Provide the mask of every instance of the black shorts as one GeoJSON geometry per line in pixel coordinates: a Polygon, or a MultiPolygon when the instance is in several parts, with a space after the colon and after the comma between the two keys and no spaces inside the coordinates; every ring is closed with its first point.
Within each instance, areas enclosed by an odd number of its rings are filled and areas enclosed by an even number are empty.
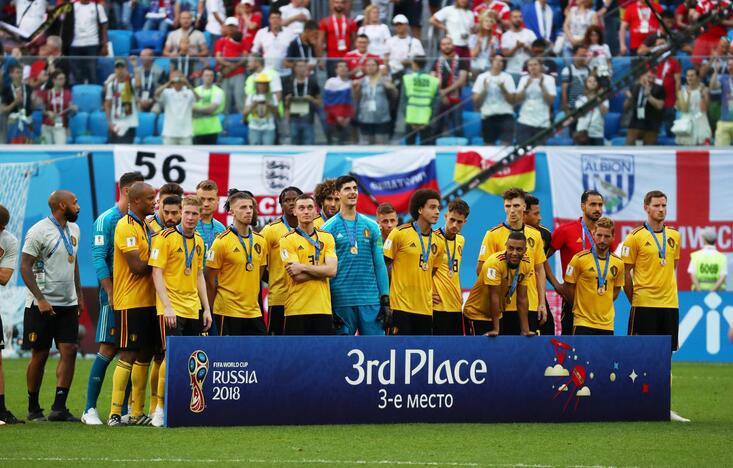
{"type": "Polygon", "coordinates": [[[455,312],[433,311],[433,335],[457,335],[464,336],[463,320],[462,312],[455,312]]]}
{"type": "MultiPolygon", "coordinates": [[[[500,335],[521,335],[521,327],[518,312],[513,311],[511,312],[504,312],[500,321],[500,335]]],[[[538,315],[536,311],[529,311],[528,318],[529,330],[535,333],[538,329],[538,315]]]]}
{"type": "Polygon", "coordinates": [[[116,344],[119,349],[129,350],[154,349],[158,346],[157,337],[158,326],[157,321],[157,314],[155,306],[140,308],[121,310],[115,310],[115,326],[112,330],[111,334],[116,338],[116,344]]]}
{"type": "Polygon", "coordinates": [[[31,349],[42,350],[46,350],[50,349],[53,341],[58,345],[64,343],[78,343],[78,331],[79,327],[78,306],[52,306],[56,315],[42,314],[36,304],[30,307],[25,309],[24,318],[24,341],[31,349]]]}
{"type": "Polygon", "coordinates": [[[493,322],[489,320],[474,320],[464,317],[464,324],[465,334],[468,336],[480,336],[485,334],[493,330],[493,322]]]}
{"type": "Polygon", "coordinates": [[[605,336],[613,336],[614,334],[613,330],[607,330],[596,328],[581,326],[573,326],[573,335],[582,335],[605,336]]]}
{"type": "Polygon", "coordinates": [[[389,134],[391,126],[389,122],[384,123],[359,123],[359,128],[360,132],[364,135],[370,136],[379,135],[384,135],[389,134]]]}
{"type": "Polygon", "coordinates": [[[307,335],[335,335],[334,324],[334,317],[330,314],[305,314],[303,315],[297,315],[285,316],[284,321],[284,335],[298,336],[307,335]]]}
{"type": "Polygon", "coordinates": [[[539,330],[541,335],[550,336],[555,336],[555,322],[554,317],[549,305],[546,300],[547,319],[544,325],[539,326],[539,330]]]}
{"type": "Polygon", "coordinates": [[[245,318],[233,317],[215,314],[214,321],[216,323],[219,336],[237,336],[260,335],[267,335],[267,330],[263,317],[249,318],[245,318]]]}
{"type": "Polygon", "coordinates": [[[679,310],[675,308],[637,307],[631,307],[628,329],[628,335],[667,335],[671,336],[672,351],[676,351],[678,347],[679,317],[679,310]]]}
{"type": "Polygon", "coordinates": [[[165,351],[167,347],[166,338],[169,336],[207,336],[209,332],[204,332],[203,316],[201,311],[198,319],[187,318],[176,316],[176,327],[168,327],[165,323],[164,315],[158,315],[158,328],[160,332],[160,350],[165,351]]]}
{"type": "Polygon", "coordinates": [[[389,332],[390,335],[432,335],[433,320],[430,315],[417,314],[398,310],[393,310],[393,325],[389,332]]]}
{"type": "Polygon", "coordinates": [[[573,308],[573,303],[563,301],[562,307],[561,318],[561,323],[562,335],[571,335],[572,333],[574,317],[573,308]]]}
{"type": "MultiPolygon", "coordinates": [[[[422,16],[423,4],[422,0],[407,0],[395,4],[393,8],[393,17],[401,14],[407,17],[410,26],[416,27],[420,27],[422,23],[422,16]]],[[[437,0],[429,0],[433,2],[437,2],[437,0]]]]}
{"type": "Polygon", "coordinates": [[[482,118],[481,124],[482,128],[482,137],[485,143],[492,146],[498,140],[503,144],[512,144],[514,137],[514,115],[510,114],[502,114],[500,115],[494,115],[482,118]]]}
{"type": "Polygon", "coordinates": [[[275,306],[269,306],[268,331],[269,335],[284,335],[284,305],[279,305],[275,306]]]}

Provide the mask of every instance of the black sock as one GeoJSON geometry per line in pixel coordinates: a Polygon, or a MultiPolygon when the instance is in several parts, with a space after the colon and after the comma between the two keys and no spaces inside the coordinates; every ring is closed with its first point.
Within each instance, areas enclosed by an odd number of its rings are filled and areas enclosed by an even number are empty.
{"type": "Polygon", "coordinates": [[[52,410],[62,410],[66,408],[66,402],[69,390],[68,388],[57,387],[56,389],[55,398],[54,402],[52,406],[52,410]]]}
{"type": "Polygon", "coordinates": [[[5,402],[5,396],[4,394],[0,394],[0,413],[1,413],[6,411],[5,402]]]}
{"type": "Polygon", "coordinates": [[[39,398],[39,392],[28,392],[28,408],[29,412],[39,411],[41,408],[40,409],[39,398]]]}

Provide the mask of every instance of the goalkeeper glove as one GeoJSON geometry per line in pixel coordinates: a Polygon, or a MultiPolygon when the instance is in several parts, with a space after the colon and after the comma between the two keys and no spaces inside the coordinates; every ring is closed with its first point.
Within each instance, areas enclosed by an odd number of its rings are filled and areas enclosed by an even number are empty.
{"type": "Polygon", "coordinates": [[[385,330],[392,328],[393,324],[393,314],[389,302],[389,295],[384,295],[380,297],[380,309],[377,318],[377,320],[382,322],[383,328],[385,330]]]}

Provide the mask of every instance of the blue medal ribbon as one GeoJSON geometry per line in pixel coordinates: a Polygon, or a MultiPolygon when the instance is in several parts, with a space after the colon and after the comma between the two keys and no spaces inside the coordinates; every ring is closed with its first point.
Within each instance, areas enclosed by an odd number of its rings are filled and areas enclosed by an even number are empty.
{"type": "MultiPolygon", "coordinates": [[[[73,246],[71,242],[71,235],[69,231],[67,238],[68,224],[63,228],[57,220],[52,216],[47,217],[56,227],[60,234],[60,240],[63,241],[65,247],[69,257],[73,256],[74,254],[73,246]]],[[[51,255],[53,254],[58,246],[58,241],[56,247],[52,250],[51,255]]]]}
{"type": "Polygon", "coordinates": [[[666,230],[664,226],[662,226],[662,230],[663,238],[661,246],[653,230],[649,224],[645,222],[644,224],[645,228],[649,231],[658,249],[659,253],[659,257],[662,261],[666,259],[666,251],[667,243],[666,230]]]}
{"type": "Polygon", "coordinates": [[[430,231],[429,236],[427,247],[427,249],[423,241],[423,236],[418,226],[417,222],[413,222],[413,226],[417,233],[420,241],[421,251],[421,257],[424,265],[428,265],[429,257],[432,244],[432,230],[430,231]]]}
{"type": "Polygon", "coordinates": [[[253,235],[250,229],[249,240],[249,251],[246,247],[243,238],[236,228],[233,223],[230,227],[231,231],[235,233],[238,237],[239,241],[243,248],[247,259],[247,264],[252,264],[253,239],[253,235]]]}
{"type": "MultiPolygon", "coordinates": [[[[520,270],[520,265],[518,265],[516,269],[516,271],[512,279],[512,281],[510,287],[507,292],[506,296],[507,300],[511,300],[511,298],[515,291],[518,285],[519,274],[520,270]]],[[[507,266],[511,272],[511,268],[509,266],[508,259],[507,262],[507,266]]]]}
{"type": "Polygon", "coordinates": [[[185,260],[185,265],[187,270],[192,268],[193,259],[196,248],[195,233],[193,237],[194,246],[189,255],[189,250],[188,252],[186,237],[183,232],[182,225],[179,224],[176,228],[179,233],[181,234],[183,241],[185,260]]]}
{"type": "Polygon", "coordinates": [[[517,232],[524,231],[524,225],[522,225],[522,227],[518,229],[514,229],[509,225],[505,222],[502,223],[504,227],[511,231],[517,232]]]}
{"type": "Polygon", "coordinates": [[[610,250],[607,254],[605,260],[606,262],[602,276],[601,271],[599,260],[595,246],[591,250],[594,261],[596,266],[596,270],[598,274],[597,282],[598,284],[598,288],[605,288],[606,280],[609,266],[610,262],[610,250]]]}
{"type": "Polygon", "coordinates": [[[595,243],[593,238],[583,218],[581,218],[582,236],[582,249],[584,250],[586,249],[585,244],[586,236],[587,236],[591,250],[595,248],[595,243]]]}
{"type": "Polygon", "coordinates": [[[317,231],[313,230],[316,232],[316,240],[313,239],[299,226],[295,228],[296,232],[306,239],[315,249],[315,264],[319,264],[320,254],[321,249],[318,239],[317,231]]]}
{"type": "Polygon", "coordinates": [[[444,237],[445,243],[446,252],[448,268],[452,271],[455,257],[455,253],[457,241],[458,240],[454,239],[454,245],[452,254],[449,248],[448,238],[446,232],[443,228],[440,228],[440,231],[444,237]]]}
{"type": "Polygon", "coordinates": [[[344,218],[340,214],[338,215],[341,219],[344,228],[349,238],[351,248],[357,247],[357,234],[358,212],[354,221],[354,226],[353,231],[349,229],[348,224],[344,218]]]}
{"type": "Polygon", "coordinates": [[[285,215],[284,214],[281,218],[287,228],[289,232],[292,228],[289,224],[285,215]]]}
{"type": "Polygon", "coordinates": [[[128,213],[131,218],[140,224],[144,231],[146,235],[148,242],[148,251],[150,252],[152,241],[152,232],[149,228],[147,224],[145,223],[130,210],[128,213]]]}
{"type": "Polygon", "coordinates": [[[158,214],[157,212],[153,214],[154,218],[154,219],[156,222],[161,228],[161,229],[165,229],[165,226],[161,220],[158,216],[158,214]]]}

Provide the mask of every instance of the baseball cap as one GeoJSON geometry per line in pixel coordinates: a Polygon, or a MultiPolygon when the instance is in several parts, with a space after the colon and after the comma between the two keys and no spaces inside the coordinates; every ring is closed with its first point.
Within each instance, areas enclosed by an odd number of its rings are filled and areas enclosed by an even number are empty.
{"type": "Polygon", "coordinates": [[[224,24],[226,25],[224,26],[233,26],[237,27],[240,25],[239,24],[238,20],[234,17],[227,17],[224,24]]]}
{"type": "Polygon", "coordinates": [[[409,22],[406,16],[402,14],[397,14],[393,19],[393,24],[409,24],[409,22]]]}
{"type": "Polygon", "coordinates": [[[120,67],[125,67],[127,66],[127,62],[123,59],[116,59],[114,63],[114,66],[115,68],[120,67]]]}

